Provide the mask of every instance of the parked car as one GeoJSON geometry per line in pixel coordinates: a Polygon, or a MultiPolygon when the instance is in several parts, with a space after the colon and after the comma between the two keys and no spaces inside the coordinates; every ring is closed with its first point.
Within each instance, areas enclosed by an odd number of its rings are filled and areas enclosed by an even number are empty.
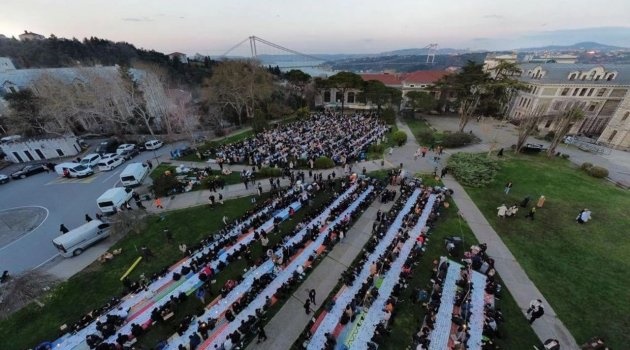
{"type": "Polygon", "coordinates": [[[123,157],[117,156],[113,156],[115,157],[109,157],[108,159],[102,160],[97,164],[100,171],[109,171],[121,165],[124,161],[123,157]]]}
{"type": "Polygon", "coordinates": [[[115,153],[107,153],[102,155],[101,156],[101,161],[107,160],[111,158],[116,157],[119,155],[115,153]]]}
{"type": "Polygon", "coordinates": [[[11,178],[16,179],[22,179],[32,175],[40,173],[46,171],[46,169],[43,164],[39,163],[35,164],[33,164],[25,165],[24,167],[17,171],[11,174],[11,178]]]}
{"type": "Polygon", "coordinates": [[[119,144],[119,142],[113,139],[109,139],[111,140],[102,141],[97,147],[95,151],[96,153],[100,154],[111,153],[115,153],[119,144]]]}
{"type": "Polygon", "coordinates": [[[159,140],[150,140],[146,142],[145,143],[144,145],[146,150],[153,150],[158,149],[163,146],[163,142],[159,140]]]}
{"type": "Polygon", "coordinates": [[[88,154],[82,159],[81,160],[80,164],[84,165],[85,166],[93,168],[94,167],[100,162],[101,158],[102,157],[98,154],[88,154]]]}
{"type": "Polygon", "coordinates": [[[130,160],[139,154],[139,152],[137,148],[133,148],[133,149],[123,151],[118,155],[125,160],[125,161],[130,160]]]}
{"type": "Polygon", "coordinates": [[[10,178],[7,176],[3,174],[0,174],[0,184],[4,184],[8,182],[9,182],[10,178]]]}
{"type": "Polygon", "coordinates": [[[62,163],[55,166],[54,169],[56,173],[63,177],[78,178],[86,177],[94,174],[92,168],[81,164],[73,163],[62,163]]]}
{"type": "Polygon", "coordinates": [[[121,155],[123,152],[132,150],[136,148],[136,145],[134,144],[122,144],[120,145],[119,145],[116,151],[117,155],[121,155]]]}

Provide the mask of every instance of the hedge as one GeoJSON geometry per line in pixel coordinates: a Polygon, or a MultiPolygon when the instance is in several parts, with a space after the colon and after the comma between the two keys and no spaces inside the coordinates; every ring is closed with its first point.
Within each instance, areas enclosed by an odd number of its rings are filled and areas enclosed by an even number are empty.
{"type": "Polygon", "coordinates": [[[482,187],[488,185],[494,180],[499,168],[498,162],[496,160],[489,158],[484,154],[474,153],[456,153],[449,158],[448,163],[448,168],[455,178],[461,183],[466,186],[475,187],[482,187]]]}
{"type": "Polygon", "coordinates": [[[475,138],[472,134],[463,132],[456,132],[452,133],[445,133],[442,140],[441,145],[448,148],[455,148],[465,146],[470,144],[474,142],[475,138]]]}
{"type": "Polygon", "coordinates": [[[606,168],[598,166],[593,166],[587,171],[590,176],[597,178],[604,178],[608,176],[609,175],[609,171],[606,168]]]}
{"type": "Polygon", "coordinates": [[[278,168],[266,167],[261,168],[257,173],[257,177],[260,178],[278,177],[282,176],[282,169],[278,168]]]}
{"type": "Polygon", "coordinates": [[[335,165],[334,161],[327,157],[324,156],[317,158],[314,163],[314,167],[317,169],[326,169],[333,168],[335,165]]]}
{"type": "Polygon", "coordinates": [[[392,140],[399,146],[401,146],[405,144],[407,140],[407,135],[404,131],[400,130],[397,131],[392,134],[392,140]]]}

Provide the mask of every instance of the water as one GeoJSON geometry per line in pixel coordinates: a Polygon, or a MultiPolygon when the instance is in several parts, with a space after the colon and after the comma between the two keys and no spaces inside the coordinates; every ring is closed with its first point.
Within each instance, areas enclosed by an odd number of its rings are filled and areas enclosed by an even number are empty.
{"type": "Polygon", "coordinates": [[[327,77],[336,73],[336,72],[326,69],[322,67],[315,67],[325,62],[323,61],[319,61],[311,60],[313,61],[303,60],[266,60],[261,60],[261,64],[265,66],[271,65],[273,67],[277,66],[280,67],[281,71],[286,72],[292,69],[298,69],[314,77],[327,77]]]}

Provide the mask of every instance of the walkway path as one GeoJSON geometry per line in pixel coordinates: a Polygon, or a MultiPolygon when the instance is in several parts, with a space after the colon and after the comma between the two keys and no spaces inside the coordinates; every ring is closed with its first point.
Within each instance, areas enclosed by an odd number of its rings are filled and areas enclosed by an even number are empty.
{"type": "MultiPolygon", "coordinates": [[[[529,302],[533,299],[541,299],[545,306],[545,315],[533,324],[533,329],[542,342],[550,338],[557,338],[561,343],[563,348],[572,349],[579,348],[575,340],[568,330],[557,316],[552,307],[545,299],[496,232],[491,226],[478,208],[465,191],[462,186],[449,175],[442,180],[446,187],[453,189],[454,193],[453,198],[462,215],[479,241],[488,243],[488,254],[494,258],[496,262],[495,266],[502,279],[524,314],[529,306],[529,302]]],[[[405,168],[413,172],[425,172],[433,170],[431,162],[428,158],[413,161],[413,152],[409,153],[407,149],[404,154],[394,154],[396,161],[404,162],[405,168]]],[[[404,124],[398,126],[409,134],[408,142],[410,148],[418,147],[414,136],[404,124]]]]}
{"type": "Polygon", "coordinates": [[[303,305],[308,297],[308,290],[315,289],[317,294],[316,299],[317,304],[315,308],[321,306],[321,302],[330,294],[338,282],[342,272],[347,269],[369,239],[373,221],[378,210],[388,211],[394,203],[393,200],[383,205],[377,198],[348,232],[344,241],[336,245],[328,255],[319,263],[315,269],[286,303],[282,307],[264,328],[269,340],[258,344],[253,341],[247,349],[289,349],[293,343],[297,340],[313,316],[307,315],[304,311],[303,305]]]}

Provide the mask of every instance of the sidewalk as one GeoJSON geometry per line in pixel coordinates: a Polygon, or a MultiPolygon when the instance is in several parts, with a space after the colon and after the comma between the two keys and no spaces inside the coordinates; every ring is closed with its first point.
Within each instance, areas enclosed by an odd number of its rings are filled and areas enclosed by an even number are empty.
{"type": "MultiPolygon", "coordinates": [[[[485,218],[481,212],[465,191],[462,186],[448,174],[443,180],[444,185],[454,191],[453,198],[464,218],[479,241],[488,243],[488,254],[494,258],[496,262],[495,266],[506,286],[525,315],[531,299],[541,299],[545,307],[545,314],[531,326],[542,342],[550,338],[557,338],[561,343],[563,348],[570,349],[579,349],[575,340],[568,330],[557,316],[552,307],[530,279],[504,243],[485,218]]],[[[394,154],[394,159],[404,163],[406,168],[414,173],[421,172],[433,171],[431,161],[413,161],[413,152],[402,148],[405,154],[394,154]]],[[[400,128],[408,133],[408,143],[412,149],[418,147],[415,138],[406,125],[398,123],[400,128]]],[[[445,159],[441,164],[447,164],[445,159]]]]}
{"type": "Polygon", "coordinates": [[[389,210],[393,204],[393,200],[383,205],[377,198],[365,211],[348,232],[343,242],[337,244],[308,277],[274,317],[266,325],[264,329],[269,339],[259,344],[252,342],[247,349],[289,349],[298,338],[313,316],[305,313],[303,305],[308,297],[308,290],[316,289],[316,299],[317,305],[313,308],[317,309],[325,298],[330,294],[339,281],[340,276],[349,266],[369,239],[373,221],[379,208],[384,211],[389,210]]]}

